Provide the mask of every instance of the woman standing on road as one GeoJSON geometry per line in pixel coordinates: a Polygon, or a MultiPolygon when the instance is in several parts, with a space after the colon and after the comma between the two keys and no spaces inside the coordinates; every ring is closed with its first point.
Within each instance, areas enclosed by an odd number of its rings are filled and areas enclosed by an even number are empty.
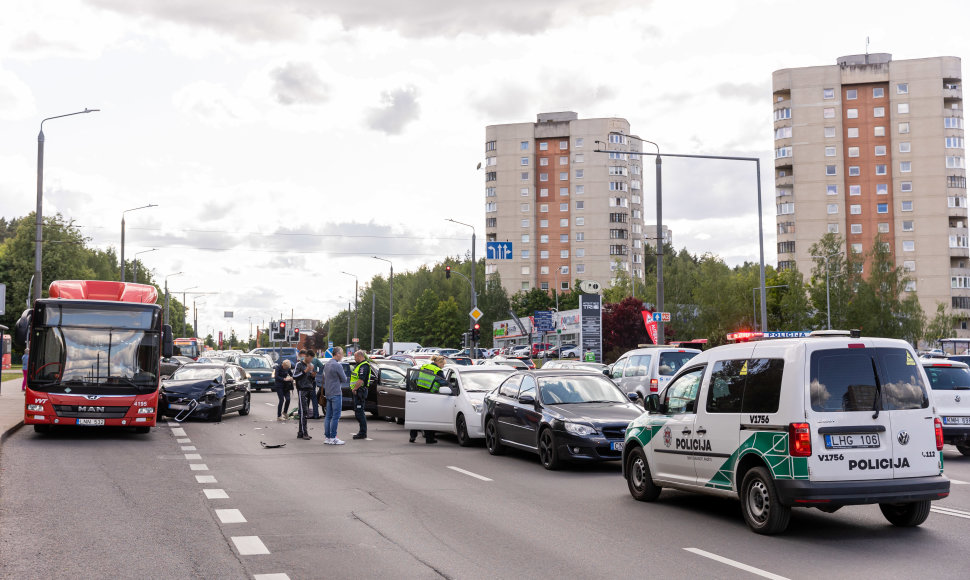
{"type": "Polygon", "coordinates": [[[278,397],[277,421],[284,421],[289,409],[291,397],[290,393],[293,387],[293,378],[291,368],[291,361],[284,359],[280,365],[275,369],[275,387],[278,397]]]}

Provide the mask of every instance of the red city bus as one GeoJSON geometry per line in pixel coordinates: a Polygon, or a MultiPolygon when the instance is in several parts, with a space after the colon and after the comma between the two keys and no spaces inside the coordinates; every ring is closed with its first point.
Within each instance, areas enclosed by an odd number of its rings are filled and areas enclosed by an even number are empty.
{"type": "Polygon", "coordinates": [[[67,280],[50,283],[49,298],[36,300],[32,309],[25,311],[18,322],[15,337],[18,343],[27,341],[30,347],[24,422],[33,426],[36,432],[46,432],[55,426],[69,425],[134,427],[137,433],[148,433],[155,424],[160,380],[159,365],[161,356],[171,356],[173,350],[171,328],[162,324],[162,309],[156,304],[157,292],[154,286],[120,282],[67,280]]]}
{"type": "Polygon", "coordinates": [[[191,358],[196,361],[202,353],[203,345],[202,341],[197,338],[175,338],[174,340],[175,354],[191,358]]]}

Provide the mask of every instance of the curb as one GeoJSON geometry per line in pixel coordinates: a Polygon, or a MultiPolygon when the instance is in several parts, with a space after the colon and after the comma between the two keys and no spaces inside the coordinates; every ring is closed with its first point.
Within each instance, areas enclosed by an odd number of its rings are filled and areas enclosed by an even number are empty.
{"type": "Polygon", "coordinates": [[[22,427],[23,427],[24,423],[23,421],[19,421],[18,423],[9,428],[0,435],[0,444],[2,444],[7,438],[11,436],[22,427]]]}

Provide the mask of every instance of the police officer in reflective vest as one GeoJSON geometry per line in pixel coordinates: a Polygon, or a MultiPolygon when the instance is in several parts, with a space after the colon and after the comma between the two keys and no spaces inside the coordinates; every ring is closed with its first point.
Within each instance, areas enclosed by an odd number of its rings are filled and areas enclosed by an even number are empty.
{"type": "Polygon", "coordinates": [[[595,362],[596,358],[595,353],[591,350],[593,349],[587,349],[586,353],[584,355],[584,361],[587,362],[595,362]]]}
{"type": "MultiPolygon", "coordinates": [[[[418,389],[426,391],[430,393],[438,393],[440,384],[444,382],[442,367],[445,363],[444,357],[440,355],[435,355],[431,357],[431,362],[420,367],[415,383],[418,389]]],[[[423,432],[426,444],[433,444],[437,443],[434,431],[426,430],[423,432]]],[[[409,442],[414,443],[419,431],[412,429],[410,432],[409,442]]]]}
{"type": "Polygon", "coordinates": [[[376,376],[371,364],[362,350],[357,350],[354,354],[356,365],[351,373],[350,382],[350,387],[352,391],[355,416],[359,424],[359,432],[352,436],[354,440],[367,438],[367,425],[365,409],[368,387],[376,382],[376,376]]]}

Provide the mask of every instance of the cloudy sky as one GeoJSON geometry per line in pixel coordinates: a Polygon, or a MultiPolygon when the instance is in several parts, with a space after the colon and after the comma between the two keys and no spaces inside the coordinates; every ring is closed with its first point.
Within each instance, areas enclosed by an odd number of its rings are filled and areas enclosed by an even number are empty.
{"type": "MultiPolygon", "coordinates": [[[[489,124],[533,121],[537,112],[575,110],[582,118],[619,116],[630,120],[634,132],[672,152],[762,157],[767,261],[775,262],[770,78],[776,68],[834,64],[838,56],[869,51],[892,53],[896,59],[946,55],[970,57],[964,28],[970,20],[970,4],[963,2],[847,2],[583,0],[42,0],[6,3],[0,27],[0,216],[23,216],[35,208],[37,133],[40,119],[91,107],[102,111],[48,122],[45,126],[45,214],[60,212],[76,221],[95,245],[119,247],[121,211],[153,202],[159,206],[127,214],[126,254],[158,248],[141,256],[159,277],[182,271],[169,287],[212,292],[201,309],[200,331],[234,328],[244,337],[253,323],[294,308],[297,317],[328,318],[353,298],[353,272],[363,281],[388,269],[371,255],[390,258],[399,272],[469,250],[469,229],[444,221],[451,218],[476,225],[484,248],[484,177],[475,167],[484,155],[484,127],[489,124]],[[224,310],[235,311],[235,321],[223,321],[224,310]]],[[[749,164],[668,160],[664,164],[664,214],[677,246],[695,253],[716,252],[731,264],[759,258],[754,168],[749,164]]],[[[652,180],[647,179],[645,222],[652,222],[652,180]]]]}

